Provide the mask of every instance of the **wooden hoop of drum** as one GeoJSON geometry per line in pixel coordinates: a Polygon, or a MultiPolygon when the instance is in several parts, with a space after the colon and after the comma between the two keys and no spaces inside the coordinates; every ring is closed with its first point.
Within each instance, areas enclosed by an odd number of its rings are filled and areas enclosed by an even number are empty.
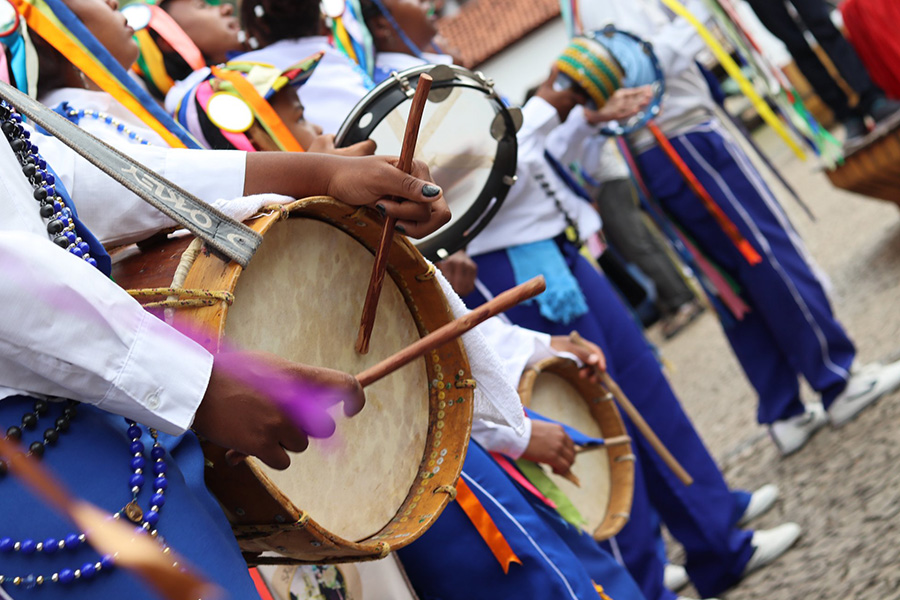
{"type": "Polygon", "coordinates": [[[577,365],[573,361],[562,358],[547,358],[524,372],[519,385],[519,393],[523,405],[547,417],[571,426],[591,437],[607,439],[618,438],[617,442],[579,453],[570,471],[580,479],[581,488],[556,473],[548,473],[552,480],[570,500],[587,521],[585,528],[596,540],[601,541],[616,535],[629,520],[634,484],[634,457],[626,428],[611,394],[601,386],[580,378],[577,365]]]}
{"type": "MultiPolygon", "coordinates": [[[[252,457],[237,467],[227,466],[223,449],[206,444],[207,484],[222,505],[249,563],[340,562],[378,558],[415,540],[428,528],[449,502],[465,456],[473,410],[474,384],[462,343],[457,339],[367,388],[367,406],[351,420],[343,417],[339,406],[332,413],[338,425],[336,435],[327,440],[312,440],[308,451],[294,456],[289,470],[277,472],[252,457]]],[[[234,295],[231,303],[211,299],[210,306],[176,308],[176,316],[209,331],[208,347],[216,349],[224,336],[242,348],[267,351],[294,361],[357,373],[452,320],[451,310],[430,266],[404,237],[395,235],[369,354],[359,356],[354,349],[359,316],[383,222],[372,209],[355,209],[330,198],[320,197],[301,200],[247,221],[265,239],[247,269],[200,251],[182,286],[234,295]]],[[[126,288],[168,287],[190,237],[173,240],[115,263],[115,279],[126,288]]]]}
{"type": "Polygon", "coordinates": [[[881,124],[858,145],[846,155],[844,164],[826,172],[833,185],[856,193],[900,204],[900,114],[881,124]]]}
{"type": "Polygon", "coordinates": [[[420,75],[428,73],[433,81],[420,126],[415,158],[427,163],[436,183],[442,187],[452,214],[451,221],[435,232],[415,242],[417,248],[429,259],[438,261],[461,249],[483,229],[498,211],[515,179],[517,156],[516,133],[522,122],[521,110],[506,107],[493,88],[493,83],[481,74],[461,67],[449,65],[423,65],[395,73],[370,91],[355,107],[336,134],[335,145],[342,148],[367,139],[377,142],[376,154],[399,155],[409,112],[409,105],[420,75]]]}

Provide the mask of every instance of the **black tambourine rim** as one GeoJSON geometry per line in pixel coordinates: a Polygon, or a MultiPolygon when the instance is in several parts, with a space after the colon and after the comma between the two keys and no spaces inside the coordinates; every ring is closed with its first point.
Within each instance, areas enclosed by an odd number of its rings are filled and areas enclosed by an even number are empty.
{"type": "Polygon", "coordinates": [[[665,92],[665,80],[663,71],[651,43],[630,32],[618,29],[610,24],[602,29],[586,33],[587,36],[606,36],[621,35],[635,41],[648,56],[653,67],[656,77],[654,95],[649,105],[636,115],[614,126],[608,125],[601,127],[601,133],[610,136],[622,136],[627,135],[643,127],[660,112],[662,99],[665,92]]]}
{"type": "Polygon", "coordinates": [[[366,140],[382,120],[399,105],[410,98],[401,86],[400,81],[406,80],[413,91],[420,75],[428,72],[437,66],[451,69],[455,76],[451,79],[434,79],[432,90],[450,87],[467,87],[483,92],[486,100],[491,103],[497,114],[501,114],[506,126],[503,136],[498,140],[494,162],[485,185],[472,205],[465,214],[457,217],[427,240],[413,241],[419,251],[431,261],[438,261],[463,248],[490,222],[500,208],[514,180],[517,162],[516,125],[510,113],[483,78],[465,68],[449,65],[423,65],[402,71],[384,81],[370,91],[354,108],[341,126],[335,138],[335,146],[341,148],[366,140]],[[371,112],[372,120],[364,127],[356,126],[361,118],[371,112]]]}

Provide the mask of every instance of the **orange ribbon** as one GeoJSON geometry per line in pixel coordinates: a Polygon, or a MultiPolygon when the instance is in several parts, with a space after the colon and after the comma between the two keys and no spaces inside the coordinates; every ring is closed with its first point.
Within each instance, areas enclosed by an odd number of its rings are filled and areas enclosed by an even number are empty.
{"type": "Polygon", "coordinates": [[[256,116],[268,131],[274,140],[284,151],[301,152],[305,151],[273,108],[259,93],[253,85],[242,75],[236,72],[222,69],[212,65],[212,74],[218,78],[230,82],[241,97],[250,107],[256,116]]]}
{"type": "Polygon", "coordinates": [[[264,580],[263,580],[256,567],[249,568],[249,572],[261,600],[274,600],[273,596],[264,580]]]}
{"type": "Polygon", "coordinates": [[[510,563],[522,564],[520,560],[510,546],[484,507],[462,478],[457,481],[456,488],[457,492],[456,499],[460,506],[486,543],[506,574],[508,574],[510,563]]]}
{"type": "Polygon", "coordinates": [[[594,582],[592,582],[601,599],[602,600],[612,600],[612,598],[605,593],[604,589],[601,585],[594,582]]]}
{"type": "Polygon", "coordinates": [[[744,238],[735,225],[725,214],[678,154],[675,149],[654,121],[650,120],[647,126],[656,139],[659,145],[674,165],[688,185],[701,201],[709,212],[745,258],[752,266],[762,262],[762,258],[748,240],[744,238]]]}

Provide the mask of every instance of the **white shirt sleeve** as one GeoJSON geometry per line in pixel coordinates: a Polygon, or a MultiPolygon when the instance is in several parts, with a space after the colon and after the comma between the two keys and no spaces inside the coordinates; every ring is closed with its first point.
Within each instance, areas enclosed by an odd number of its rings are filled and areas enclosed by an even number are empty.
{"type": "Polygon", "coordinates": [[[34,394],[69,398],[94,405],[104,410],[130,418],[170,434],[182,434],[190,425],[207,387],[213,362],[213,356],[200,346],[142,309],[140,305],[99,271],[38,235],[20,231],[0,231],[0,267],[4,280],[0,288],[0,385],[34,394]]]}
{"type": "Polygon", "coordinates": [[[478,419],[473,421],[471,435],[480,445],[488,451],[501,453],[513,459],[519,459],[527,448],[531,436],[532,424],[531,419],[525,417],[523,434],[519,435],[510,427],[478,419]]]}
{"type": "MultiPolygon", "coordinates": [[[[145,239],[161,230],[175,226],[175,222],[128,190],[55,138],[33,134],[43,156],[53,167],[74,200],[80,218],[105,245],[117,246],[145,239]]],[[[112,144],[151,170],[168,179],[209,204],[221,199],[229,200],[241,197],[243,193],[247,153],[236,151],[189,150],[137,145],[124,141],[112,144]]]]}
{"type": "MultiPolygon", "coordinates": [[[[649,39],[666,76],[671,77],[693,66],[697,55],[707,47],[705,43],[693,25],[683,18],[676,17],[649,39]]],[[[688,0],[682,2],[685,6],[700,22],[709,25],[712,21],[712,16],[700,0],[688,0]]]]}

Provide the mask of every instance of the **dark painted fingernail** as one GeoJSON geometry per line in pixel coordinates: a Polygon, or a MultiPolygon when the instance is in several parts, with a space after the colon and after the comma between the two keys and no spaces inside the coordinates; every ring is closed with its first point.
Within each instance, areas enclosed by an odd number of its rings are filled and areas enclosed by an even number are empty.
{"type": "Polygon", "coordinates": [[[376,204],[376,208],[380,213],[383,216],[387,215],[386,214],[386,209],[384,205],[380,204],[376,204]]]}
{"type": "Polygon", "coordinates": [[[406,231],[403,225],[398,224],[398,225],[395,226],[395,229],[399,232],[403,234],[406,234],[406,231]]]}
{"type": "Polygon", "coordinates": [[[422,189],[423,196],[430,198],[438,196],[441,192],[441,188],[435,185],[430,184],[426,184],[422,189]]]}

